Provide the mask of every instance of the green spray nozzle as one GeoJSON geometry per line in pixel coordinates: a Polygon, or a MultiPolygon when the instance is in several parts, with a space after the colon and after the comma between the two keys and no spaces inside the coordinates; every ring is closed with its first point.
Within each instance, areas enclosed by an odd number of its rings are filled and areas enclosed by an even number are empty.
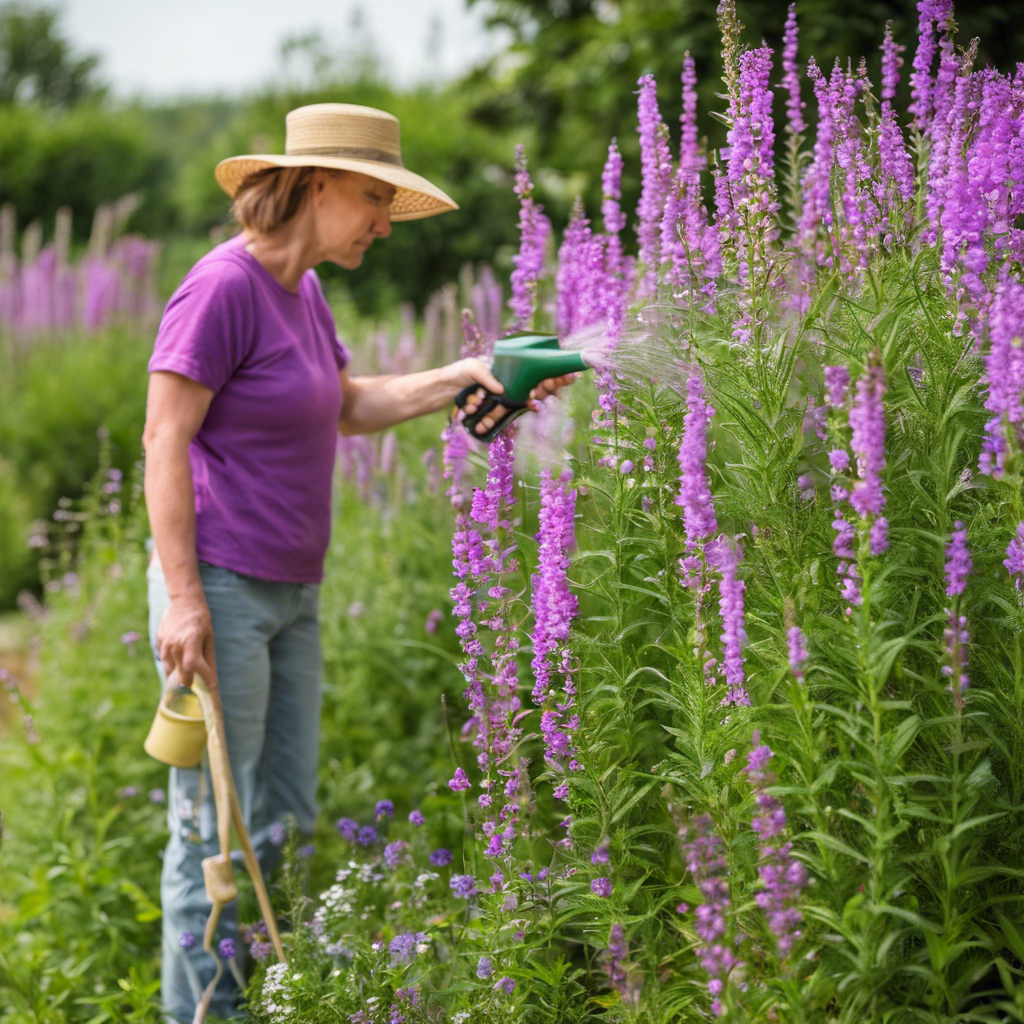
{"type": "MultiPolygon", "coordinates": [[[[547,379],[587,369],[591,366],[582,352],[560,349],[558,336],[525,332],[508,336],[495,342],[491,364],[491,372],[505,387],[504,393],[498,396],[488,392],[479,408],[463,419],[463,425],[475,438],[489,442],[500,431],[526,410],[530,393],[538,384],[547,379]],[[475,428],[479,421],[500,405],[507,411],[487,432],[477,432],[475,428]]],[[[463,389],[455,399],[457,406],[462,407],[469,396],[480,389],[479,384],[463,389]]]]}

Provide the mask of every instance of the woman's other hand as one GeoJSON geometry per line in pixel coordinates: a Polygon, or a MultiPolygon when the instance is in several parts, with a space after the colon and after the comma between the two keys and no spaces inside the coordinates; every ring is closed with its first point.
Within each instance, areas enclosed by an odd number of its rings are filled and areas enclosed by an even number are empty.
{"type": "Polygon", "coordinates": [[[172,599],[162,618],[157,633],[157,643],[158,653],[168,678],[177,670],[182,686],[192,686],[193,674],[198,673],[210,689],[216,689],[216,667],[211,614],[205,599],[190,596],[172,599]]]}

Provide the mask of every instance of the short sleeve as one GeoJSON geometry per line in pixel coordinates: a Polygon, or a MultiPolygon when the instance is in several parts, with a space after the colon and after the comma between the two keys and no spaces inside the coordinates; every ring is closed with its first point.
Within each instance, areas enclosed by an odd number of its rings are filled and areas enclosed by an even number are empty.
{"type": "Polygon", "coordinates": [[[335,358],[339,371],[345,368],[350,360],[349,351],[338,335],[332,311],[323,293],[318,276],[314,270],[309,270],[306,275],[309,285],[309,293],[314,315],[322,331],[331,339],[335,358]]]}
{"type": "Polygon", "coordinates": [[[202,384],[218,392],[237,370],[251,350],[254,336],[254,304],[251,284],[245,269],[228,260],[214,260],[190,272],[168,302],[158,330],[153,353],[148,366],[149,372],[172,371],[202,384]]]}

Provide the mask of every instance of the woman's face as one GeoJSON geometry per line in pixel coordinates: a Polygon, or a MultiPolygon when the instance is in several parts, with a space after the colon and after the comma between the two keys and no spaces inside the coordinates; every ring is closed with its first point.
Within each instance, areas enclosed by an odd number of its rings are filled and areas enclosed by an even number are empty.
{"type": "Polygon", "coordinates": [[[330,172],[321,170],[317,172],[312,183],[312,200],[315,212],[315,229],[322,260],[333,262],[347,269],[356,269],[361,263],[364,254],[376,238],[385,238],[391,233],[390,203],[397,190],[392,186],[372,177],[356,172],[330,172]]]}

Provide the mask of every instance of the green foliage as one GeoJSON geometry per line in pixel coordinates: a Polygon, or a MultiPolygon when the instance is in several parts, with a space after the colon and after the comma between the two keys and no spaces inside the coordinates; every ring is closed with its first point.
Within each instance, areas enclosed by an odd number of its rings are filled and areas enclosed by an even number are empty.
{"type": "Polygon", "coordinates": [[[75,56],[68,41],[58,34],[59,9],[8,0],[0,5],[0,104],[31,102],[41,105],[68,106],[102,92],[94,75],[100,59],[94,55],[75,56]]]}
{"type": "Polygon", "coordinates": [[[19,591],[37,578],[26,548],[31,522],[49,519],[62,497],[78,498],[101,463],[101,432],[109,441],[114,466],[126,474],[139,453],[144,419],[146,382],[145,366],[150,353],[149,342],[123,331],[113,331],[82,341],[36,343],[20,354],[7,353],[0,381],[0,449],[5,455],[0,467],[0,569],[0,608],[10,607],[19,591]]]}
{"type": "Polygon", "coordinates": [[[0,205],[12,203],[22,225],[40,219],[48,232],[58,208],[71,207],[76,238],[87,239],[96,208],[132,192],[139,193],[152,217],[163,205],[162,194],[169,180],[165,162],[141,112],[113,111],[88,103],[59,114],[34,105],[0,105],[0,164],[5,168],[0,180],[0,205]]]}

